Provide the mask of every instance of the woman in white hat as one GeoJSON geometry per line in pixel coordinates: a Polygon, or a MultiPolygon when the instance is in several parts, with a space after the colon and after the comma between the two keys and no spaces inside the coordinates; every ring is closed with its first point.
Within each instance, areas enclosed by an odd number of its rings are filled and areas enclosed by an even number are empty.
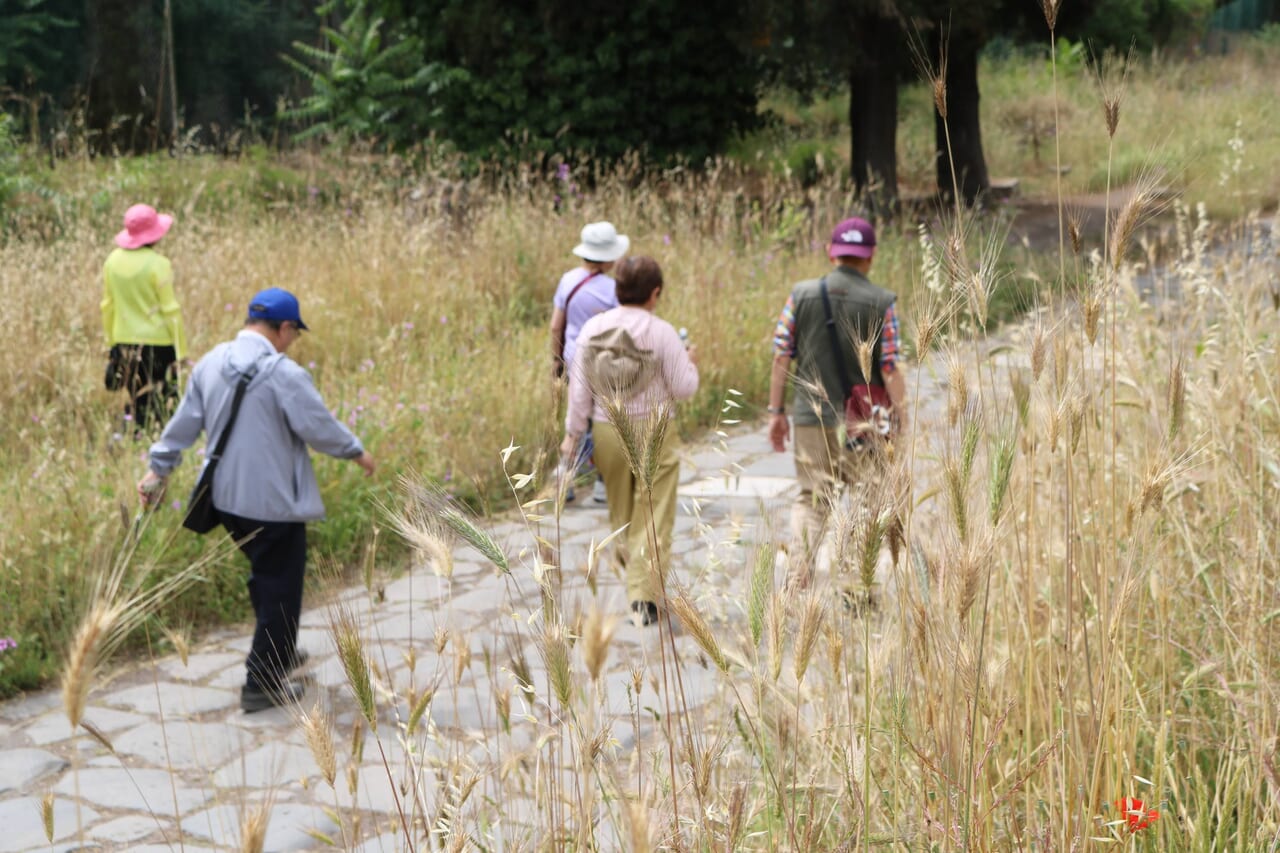
{"type": "MultiPolygon", "coordinates": [[[[616,262],[626,254],[630,245],[628,236],[619,234],[612,223],[604,221],[587,224],[582,230],[580,242],[571,252],[582,260],[580,265],[564,274],[557,287],[553,301],[553,314],[551,322],[551,344],[553,360],[553,375],[557,379],[565,375],[566,365],[572,364],[578,336],[583,325],[593,316],[618,306],[615,280],[610,274],[616,262]]],[[[598,479],[593,490],[593,500],[598,503],[606,503],[604,483],[598,479]]],[[[589,431],[578,465],[582,465],[591,454],[590,436],[589,431]]],[[[574,501],[574,492],[571,484],[566,490],[565,501],[574,501]]]]}
{"type": "Polygon", "coordinates": [[[163,407],[176,396],[170,372],[173,365],[187,357],[187,342],[180,308],[175,297],[171,262],[152,248],[170,229],[174,219],[145,204],[135,204],[124,213],[124,229],[115,236],[116,247],[103,265],[104,285],[101,307],[104,330],[110,353],[105,379],[107,390],[126,390],[128,397],[125,408],[125,420],[133,420],[133,434],[142,436],[153,417],[163,420],[163,407]]]}

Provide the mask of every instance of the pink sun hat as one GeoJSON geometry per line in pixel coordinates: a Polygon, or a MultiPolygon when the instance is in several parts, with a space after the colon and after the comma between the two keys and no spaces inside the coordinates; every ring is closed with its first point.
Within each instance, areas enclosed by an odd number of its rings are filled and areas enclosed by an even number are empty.
{"type": "Polygon", "coordinates": [[[156,242],[166,234],[173,222],[173,216],[165,214],[158,214],[154,208],[145,204],[135,204],[128,209],[124,216],[125,229],[115,236],[115,243],[124,249],[135,249],[156,242]]]}

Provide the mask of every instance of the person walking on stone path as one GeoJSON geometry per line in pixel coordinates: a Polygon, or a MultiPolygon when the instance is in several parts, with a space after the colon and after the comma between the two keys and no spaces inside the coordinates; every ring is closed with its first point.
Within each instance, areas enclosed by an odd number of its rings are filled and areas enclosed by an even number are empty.
{"type": "Polygon", "coordinates": [[[196,363],[180,405],[149,453],[149,469],[137,486],[143,506],[158,503],[166,480],[181,460],[181,455],[204,431],[209,447],[215,447],[230,416],[234,394],[243,377],[249,377],[235,422],[214,475],[212,498],[222,524],[250,561],[249,591],[256,621],[241,698],[241,708],[249,713],[300,699],[305,685],[287,678],[291,671],[306,662],[307,652],[296,647],[307,555],[305,523],[323,518],[324,510],[307,447],[341,459],[353,460],[370,476],[376,462],[360,441],[328,409],[307,372],[285,353],[307,328],[294,294],[272,287],[253,296],[244,327],[233,340],[220,344],[196,363]]]}
{"type": "Polygon", "coordinates": [[[101,309],[104,332],[110,352],[105,378],[107,390],[126,390],[125,420],[132,421],[131,431],[140,438],[153,418],[159,420],[177,392],[172,377],[175,364],[187,358],[187,343],[181,311],[175,295],[171,262],[153,248],[171,228],[174,218],[145,204],[134,204],[124,213],[124,229],[113,238],[117,245],[104,264],[101,309]]]}
{"type": "MultiPolygon", "coordinates": [[[[582,259],[582,264],[562,275],[553,298],[553,313],[550,327],[553,375],[557,379],[561,378],[572,361],[582,326],[593,316],[618,306],[615,280],[610,274],[618,260],[626,254],[630,245],[628,236],[619,234],[612,222],[602,221],[587,224],[582,230],[580,242],[571,252],[582,259]]],[[[565,475],[572,477],[592,454],[592,438],[589,422],[579,457],[574,465],[565,467],[565,475]]],[[[598,504],[606,501],[603,479],[598,477],[593,490],[593,500],[598,504]]],[[[564,494],[566,502],[574,500],[574,491],[571,483],[564,494]]]]}
{"type": "Polygon", "coordinates": [[[784,402],[787,383],[795,369],[793,410],[795,467],[800,490],[790,515],[791,540],[787,583],[788,588],[805,588],[811,583],[815,559],[842,482],[848,486],[857,502],[860,494],[882,486],[886,458],[880,443],[848,437],[844,404],[853,386],[879,386],[887,390],[897,433],[906,429],[905,382],[898,360],[899,328],[894,294],[873,284],[868,278],[876,248],[875,230],[867,220],[855,217],[842,221],[833,231],[826,251],[834,268],[822,278],[796,283],[776,323],[769,400],[769,437],[774,450],[782,453],[792,432],[784,402]],[[863,376],[857,343],[872,343],[869,376],[863,376]]]}
{"type": "Polygon", "coordinates": [[[607,492],[610,527],[615,530],[629,524],[616,550],[624,567],[627,592],[634,621],[643,626],[655,623],[664,602],[662,576],[669,553],[675,518],[679,472],[676,436],[669,431],[675,401],[689,399],[700,385],[695,348],[686,348],[676,329],[653,314],[663,290],[662,270],[652,258],[640,256],[624,259],[617,267],[618,307],[597,315],[583,325],[570,371],[569,398],[562,458],[571,458],[578,452],[590,418],[595,424],[595,458],[607,492]],[[632,471],[631,458],[646,455],[650,437],[662,435],[653,451],[657,459],[648,485],[632,471]],[[651,538],[656,538],[656,553],[651,538]]]}

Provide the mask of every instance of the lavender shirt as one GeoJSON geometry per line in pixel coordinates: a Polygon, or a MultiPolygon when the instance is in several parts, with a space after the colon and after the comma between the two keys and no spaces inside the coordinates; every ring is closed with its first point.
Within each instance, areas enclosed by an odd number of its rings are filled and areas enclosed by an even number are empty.
{"type": "MultiPolygon", "coordinates": [[[[572,364],[577,339],[584,324],[593,316],[618,306],[615,280],[605,272],[591,277],[581,289],[573,296],[566,314],[565,344],[563,358],[565,365],[572,364]]],[[[561,279],[557,287],[553,302],[554,307],[563,311],[569,295],[588,274],[587,270],[580,267],[567,272],[561,279]]]]}

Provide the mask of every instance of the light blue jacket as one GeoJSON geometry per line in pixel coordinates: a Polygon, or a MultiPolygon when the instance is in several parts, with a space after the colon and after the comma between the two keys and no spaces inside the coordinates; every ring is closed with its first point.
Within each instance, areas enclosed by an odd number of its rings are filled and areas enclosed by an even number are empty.
{"type": "Polygon", "coordinates": [[[214,477],[213,502],[218,509],[248,519],[263,521],[309,521],[324,518],[324,509],[307,447],[344,460],[362,455],[363,444],[329,412],[306,370],[276,350],[262,334],[243,329],[234,340],[218,345],[196,363],[181,403],[158,441],[150,449],[150,468],[161,477],[168,476],[181,460],[182,451],[192,446],[203,430],[211,453],[230,415],[231,405],[240,376],[256,365],[258,371],[246,389],[238,417],[214,477]]]}

